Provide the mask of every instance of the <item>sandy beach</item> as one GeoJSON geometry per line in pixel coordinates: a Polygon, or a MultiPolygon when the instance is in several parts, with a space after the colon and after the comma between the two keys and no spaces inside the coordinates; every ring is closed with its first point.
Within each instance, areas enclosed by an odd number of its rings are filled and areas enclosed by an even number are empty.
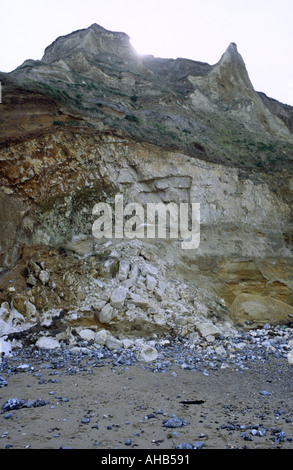
{"type": "Polygon", "coordinates": [[[0,418],[0,448],[21,449],[146,449],[155,450],[188,448],[207,449],[293,449],[292,367],[285,358],[273,358],[265,363],[254,363],[244,371],[231,367],[207,372],[187,370],[174,365],[164,372],[159,373],[142,364],[130,366],[114,366],[111,360],[97,361],[85,354],[77,360],[73,358],[62,366],[54,354],[47,355],[45,360],[35,356],[33,349],[30,355],[5,359],[2,364],[0,396],[1,411],[0,418]]]}

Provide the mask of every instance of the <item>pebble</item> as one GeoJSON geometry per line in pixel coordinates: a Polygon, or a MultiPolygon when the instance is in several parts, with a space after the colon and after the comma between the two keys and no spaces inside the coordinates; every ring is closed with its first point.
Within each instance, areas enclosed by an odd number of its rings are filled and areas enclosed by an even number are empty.
{"type": "Polygon", "coordinates": [[[163,426],[169,428],[177,428],[188,425],[190,423],[187,421],[185,421],[181,418],[179,418],[173,414],[170,419],[166,420],[163,421],[163,426]]]}
{"type": "Polygon", "coordinates": [[[175,449],[202,449],[200,448],[204,447],[205,443],[201,441],[197,441],[192,444],[190,443],[184,443],[177,445],[176,445],[175,449]]]}
{"type": "Polygon", "coordinates": [[[16,398],[10,398],[2,405],[2,409],[4,412],[10,410],[18,409],[23,407],[25,403],[25,400],[20,400],[16,398]]]}
{"type": "Polygon", "coordinates": [[[7,386],[7,382],[4,378],[0,376],[0,388],[4,388],[3,387],[7,386]]]}
{"type": "MultiPolygon", "coordinates": [[[[187,338],[170,338],[164,341],[152,342],[148,350],[152,351],[152,360],[148,362],[141,362],[141,367],[150,369],[155,372],[163,373],[170,369],[173,364],[187,370],[197,370],[208,376],[211,370],[219,370],[229,367],[244,369],[248,369],[251,363],[264,362],[272,357],[288,357],[288,348],[284,348],[284,343],[288,344],[293,335],[292,328],[283,329],[276,327],[267,327],[247,332],[240,332],[234,337],[220,337],[215,339],[213,343],[208,345],[203,338],[199,338],[197,343],[190,344],[187,338]],[[271,345],[271,335],[274,335],[274,349],[268,346],[268,340],[271,345]]],[[[123,348],[112,350],[103,345],[92,347],[89,342],[79,339],[76,348],[72,351],[63,346],[51,352],[45,349],[36,350],[36,354],[43,362],[39,368],[55,369],[55,375],[61,374],[59,369],[64,367],[74,356],[79,362],[85,355],[92,358],[98,363],[102,360],[112,362],[114,366],[128,367],[137,364],[141,357],[141,347],[123,348]],[[51,359],[53,354],[55,358],[55,364],[51,359]]],[[[23,371],[31,372],[31,367],[29,363],[24,362],[20,365],[23,371]]],[[[68,373],[78,373],[78,367],[71,367],[70,371],[68,367],[68,373]]],[[[0,387],[5,386],[5,380],[0,377],[0,387]]],[[[22,351],[13,354],[22,358],[22,351]]],[[[172,371],[171,376],[176,378],[176,372],[172,371]]],[[[121,346],[123,342],[117,342],[117,346],[121,346]]],[[[25,347],[24,352],[25,359],[25,347]]]]}
{"type": "Polygon", "coordinates": [[[31,369],[31,365],[29,364],[21,364],[17,366],[17,371],[20,372],[25,372],[31,369]]]}
{"type": "Polygon", "coordinates": [[[175,449],[193,449],[193,448],[192,444],[188,443],[181,443],[183,444],[176,445],[175,449]]]}
{"type": "Polygon", "coordinates": [[[205,444],[205,443],[201,441],[197,441],[193,443],[192,448],[194,449],[198,449],[202,448],[205,444]]]}
{"type": "Polygon", "coordinates": [[[83,424],[86,424],[90,422],[90,418],[86,417],[83,417],[81,421],[83,424]]]}

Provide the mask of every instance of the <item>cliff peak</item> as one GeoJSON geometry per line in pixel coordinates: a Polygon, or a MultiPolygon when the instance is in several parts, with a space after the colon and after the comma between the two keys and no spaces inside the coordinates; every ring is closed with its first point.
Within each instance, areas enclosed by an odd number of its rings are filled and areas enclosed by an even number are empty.
{"type": "Polygon", "coordinates": [[[245,63],[241,55],[238,51],[237,46],[234,42],[231,42],[219,61],[213,66],[213,74],[216,78],[217,82],[223,86],[225,97],[229,99],[235,97],[235,94],[245,96],[248,90],[251,92],[254,91],[253,85],[249,77],[245,63]],[[233,95],[231,97],[231,90],[233,95]]]}
{"type": "Polygon", "coordinates": [[[216,66],[228,66],[240,69],[246,72],[247,75],[246,67],[245,63],[241,55],[238,51],[238,49],[236,43],[232,42],[231,42],[226,50],[221,57],[216,66]]]}
{"type": "Polygon", "coordinates": [[[67,35],[58,37],[54,42],[45,49],[42,62],[47,63],[52,63],[58,60],[74,55],[79,52],[83,51],[88,54],[96,55],[103,54],[128,55],[136,54],[129,41],[129,36],[123,32],[113,32],[106,29],[95,23],[87,28],[75,31],[67,35]]]}

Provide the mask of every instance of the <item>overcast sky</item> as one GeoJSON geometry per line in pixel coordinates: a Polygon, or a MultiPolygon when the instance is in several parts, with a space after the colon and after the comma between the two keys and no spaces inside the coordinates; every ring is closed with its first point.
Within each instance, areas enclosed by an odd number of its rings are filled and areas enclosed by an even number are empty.
{"type": "Polygon", "coordinates": [[[130,37],[131,43],[139,54],[152,54],[157,57],[170,58],[181,57],[216,64],[231,42],[235,42],[243,58],[255,89],[284,103],[293,105],[293,0],[49,0],[0,0],[0,70],[6,72],[12,71],[27,59],[41,59],[45,48],[59,36],[68,34],[75,30],[84,28],[96,23],[109,30],[126,32],[130,37]]]}

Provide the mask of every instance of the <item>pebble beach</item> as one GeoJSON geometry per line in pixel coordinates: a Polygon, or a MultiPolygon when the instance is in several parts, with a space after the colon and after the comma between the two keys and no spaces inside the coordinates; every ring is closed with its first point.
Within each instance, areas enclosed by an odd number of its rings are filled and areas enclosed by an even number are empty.
{"type": "Polygon", "coordinates": [[[157,351],[156,359],[147,362],[139,359],[138,350],[133,344],[131,348],[110,349],[81,340],[75,348],[68,348],[64,345],[57,349],[23,348],[8,355],[2,355],[0,367],[0,449],[138,449],[162,450],[249,449],[293,449],[293,390],[292,347],[293,331],[292,327],[267,325],[256,330],[243,331],[231,338],[218,338],[208,344],[203,341],[193,344],[182,338],[166,338],[150,342],[152,348],[157,351]]]}

